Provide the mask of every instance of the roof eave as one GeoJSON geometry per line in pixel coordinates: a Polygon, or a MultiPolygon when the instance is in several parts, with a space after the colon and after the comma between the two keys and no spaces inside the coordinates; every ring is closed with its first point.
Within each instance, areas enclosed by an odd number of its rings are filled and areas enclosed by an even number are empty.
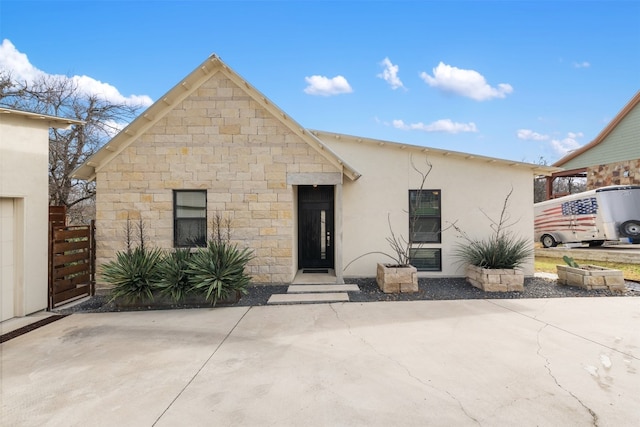
{"type": "Polygon", "coordinates": [[[356,136],[318,130],[309,131],[316,136],[323,135],[337,139],[351,139],[358,142],[365,142],[381,146],[387,145],[395,147],[399,149],[410,149],[437,155],[458,157],[467,160],[483,161],[489,163],[494,163],[528,169],[535,175],[540,175],[549,176],[556,172],[563,170],[563,168],[508,160],[473,154],[410,144],[396,142],[356,136]]]}
{"type": "Polygon", "coordinates": [[[139,135],[143,134],[155,121],[158,116],[170,107],[186,97],[199,86],[201,79],[206,79],[216,72],[222,72],[239,87],[244,87],[260,105],[276,117],[291,130],[304,140],[326,159],[351,180],[357,180],[361,175],[308,131],[297,123],[265,96],[223,62],[217,55],[213,54],[179,83],[148,108],[92,156],[82,165],[72,172],[72,177],[77,179],[94,180],[101,167],[106,164],[123,150],[131,142],[139,135]]]}
{"type": "Polygon", "coordinates": [[[604,140],[617,126],[640,102],[640,92],[639,90],[606,127],[596,136],[596,138],[589,143],[569,153],[553,164],[553,166],[557,166],[559,167],[563,165],[603,142],[604,140]]]}
{"type": "Polygon", "coordinates": [[[46,121],[50,127],[61,129],[69,129],[73,125],[85,125],[85,121],[37,113],[2,107],[0,107],[0,114],[16,115],[30,119],[37,120],[46,121]]]}

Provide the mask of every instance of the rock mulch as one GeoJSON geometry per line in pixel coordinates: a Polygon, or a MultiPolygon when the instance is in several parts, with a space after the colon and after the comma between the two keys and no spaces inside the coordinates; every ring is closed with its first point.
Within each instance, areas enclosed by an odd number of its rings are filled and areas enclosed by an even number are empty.
{"type": "MultiPolygon", "coordinates": [[[[587,290],[575,287],[558,285],[555,279],[541,277],[525,278],[524,292],[485,292],[467,283],[464,278],[419,278],[419,292],[411,293],[385,294],[379,288],[374,279],[350,279],[345,281],[350,284],[358,284],[360,292],[349,292],[350,302],[399,301],[434,300],[496,299],[564,298],[569,297],[640,297],[640,286],[634,282],[626,281],[625,291],[619,292],[608,290],[587,290]]],[[[60,308],[54,311],[61,314],[123,311],[109,301],[109,295],[96,295],[74,305],[60,308]]],[[[269,286],[250,286],[247,294],[234,304],[228,304],[224,306],[257,306],[266,305],[269,298],[272,294],[279,294],[286,293],[288,285],[271,285],[269,286]]],[[[183,304],[177,304],[171,308],[178,309],[193,308],[183,304]]]]}

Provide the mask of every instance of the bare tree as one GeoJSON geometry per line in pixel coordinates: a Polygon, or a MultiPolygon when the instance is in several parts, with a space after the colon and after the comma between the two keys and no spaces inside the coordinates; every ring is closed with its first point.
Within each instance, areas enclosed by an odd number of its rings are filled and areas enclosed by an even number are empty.
{"type": "Polygon", "coordinates": [[[118,131],[120,127],[133,119],[141,106],[112,102],[97,94],[88,94],[81,90],[75,81],[64,76],[56,76],[44,75],[30,83],[13,78],[9,72],[0,70],[0,105],[10,108],[85,121],[84,126],[74,126],[70,129],[50,129],[49,167],[49,204],[54,205],[63,205],[67,207],[72,222],[81,222],[87,219],[86,210],[92,211],[95,190],[95,183],[72,179],[71,173],[118,131]]]}
{"type": "MultiPolygon", "coordinates": [[[[534,177],[534,202],[540,202],[546,200],[546,185],[547,177],[543,175],[534,177]]],[[[541,166],[548,166],[548,161],[541,156],[536,163],[541,166]]]]}

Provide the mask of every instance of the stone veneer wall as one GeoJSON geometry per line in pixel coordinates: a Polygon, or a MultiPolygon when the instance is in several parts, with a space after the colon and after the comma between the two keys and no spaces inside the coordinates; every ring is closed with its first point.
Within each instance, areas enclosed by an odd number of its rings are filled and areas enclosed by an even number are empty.
{"type": "Polygon", "coordinates": [[[279,283],[292,281],[295,265],[294,259],[295,247],[294,188],[286,183],[287,173],[339,172],[338,170],[225,76],[217,73],[97,173],[96,230],[98,266],[113,258],[116,251],[125,248],[123,232],[127,219],[143,219],[149,239],[154,246],[168,248],[173,246],[173,189],[207,189],[208,233],[211,228],[210,219],[216,211],[232,219],[232,239],[242,247],[252,247],[257,257],[247,266],[254,283],[279,283]]]}
{"type": "Polygon", "coordinates": [[[488,292],[511,292],[513,291],[524,292],[524,273],[518,269],[487,269],[472,265],[467,265],[466,270],[466,280],[473,286],[488,292]]]}
{"type": "Polygon", "coordinates": [[[613,185],[640,185],[640,159],[589,167],[587,169],[587,190],[613,185]]]}

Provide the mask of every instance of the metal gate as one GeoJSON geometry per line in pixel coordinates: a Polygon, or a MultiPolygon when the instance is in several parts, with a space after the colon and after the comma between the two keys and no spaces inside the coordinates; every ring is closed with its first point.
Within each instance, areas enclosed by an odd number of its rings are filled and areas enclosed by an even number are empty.
{"type": "Polygon", "coordinates": [[[50,209],[50,219],[49,238],[49,310],[79,297],[93,295],[95,291],[95,225],[93,220],[90,225],[72,226],[65,225],[64,220],[60,220],[60,214],[59,207],[54,207],[58,209],[50,209]]]}

